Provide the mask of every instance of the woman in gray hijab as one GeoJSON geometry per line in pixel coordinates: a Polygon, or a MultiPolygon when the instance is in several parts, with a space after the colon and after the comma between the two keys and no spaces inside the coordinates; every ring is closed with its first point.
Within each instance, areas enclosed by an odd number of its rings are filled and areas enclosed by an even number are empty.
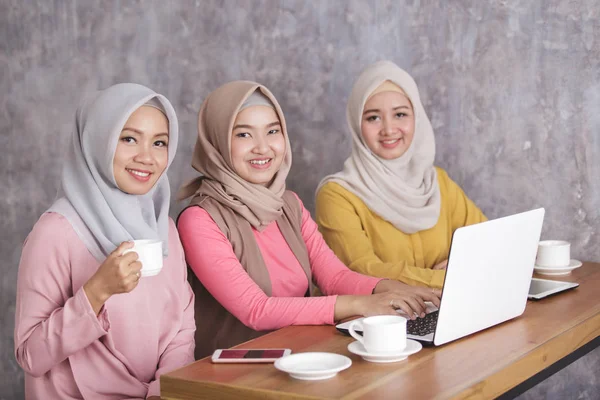
{"type": "Polygon", "coordinates": [[[173,222],[168,216],[170,191],[166,170],[175,156],[178,138],[178,124],[173,107],[165,97],[141,85],[126,83],[112,86],[87,98],[77,110],[71,146],[62,174],[61,196],[38,220],[25,242],[19,268],[15,333],[15,352],[17,360],[25,372],[25,397],[70,399],[89,398],[149,398],[160,395],[159,375],[193,361],[194,333],[193,295],[187,281],[187,272],[182,247],[173,222]],[[125,252],[133,247],[133,239],[162,241],[162,268],[156,276],[143,276],[137,251],[125,252]]]}

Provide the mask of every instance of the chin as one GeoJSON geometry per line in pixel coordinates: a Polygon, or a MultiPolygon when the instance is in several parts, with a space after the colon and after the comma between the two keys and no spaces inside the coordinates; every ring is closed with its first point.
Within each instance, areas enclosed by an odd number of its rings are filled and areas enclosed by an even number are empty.
{"type": "Polygon", "coordinates": [[[136,182],[132,184],[122,185],[118,185],[119,189],[125,193],[132,195],[144,195],[148,193],[154,186],[156,182],[148,182],[142,185],[136,182]]]}

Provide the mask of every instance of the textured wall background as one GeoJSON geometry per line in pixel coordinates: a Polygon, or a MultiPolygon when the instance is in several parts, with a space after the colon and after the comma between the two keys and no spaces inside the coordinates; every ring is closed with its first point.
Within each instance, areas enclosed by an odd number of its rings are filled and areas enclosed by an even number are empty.
{"type": "MultiPolygon", "coordinates": [[[[345,124],[345,105],[353,80],[368,63],[389,58],[408,70],[416,79],[437,137],[437,160],[491,218],[540,206],[547,208],[543,237],[570,240],[577,259],[600,261],[597,227],[600,223],[600,20],[597,0],[481,1],[273,1],[120,1],[0,0],[0,179],[2,190],[0,198],[0,399],[22,397],[22,374],[12,355],[16,277],[21,243],[41,213],[50,205],[55,197],[62,157],[79,99],[87,92],[128,80],[145,84],[166,95],[178,110],[183,136],[170,176],[174,190],[195,174],[189,165],[196,131],[196,114],[204,97],[219,85],[234,79],[253,79],[266,85],[278,96],[288,120],[295,161],[288,183],[313,210],[313,191],[322,176],[339,170],[351,147],[345,124]]],[[[588,368],[597,369],[600,354],[596,351],[558,376],[533,390],[563,398],[571,397],[577,389],[587,399],[591,394],[572,385],[600,384],[588,368]]],[[[173,205],[174,216],[184,204],[173,205]]]]}

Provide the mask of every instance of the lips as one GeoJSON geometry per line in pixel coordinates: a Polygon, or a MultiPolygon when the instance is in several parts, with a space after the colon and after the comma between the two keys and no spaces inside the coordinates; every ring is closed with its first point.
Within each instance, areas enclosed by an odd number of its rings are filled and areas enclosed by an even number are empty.
{"type": "Polygon", "coordinates": [[[249,163],[252,168],[260,170],[268,169],[271,165],[273,160],[272,158],[265,158],[261,159],[258,159],[250,160],[249,163]]]}
{"type": "Polygon", "coordinates": [[[401,138],[381,140],[380,142],[379,142],[383,148],[388,149],[392,149],[398,146],[399,144],[404,143],[404,137],[399,137],[401,138]]]}
{"type": "Polygon", "coordinates": [[[126,168],[126,171],[135,179],[141,182],[146,182],[150,180],[152,173],[149,171],[140,170],[136,169],[132,169],[126,168]]]}

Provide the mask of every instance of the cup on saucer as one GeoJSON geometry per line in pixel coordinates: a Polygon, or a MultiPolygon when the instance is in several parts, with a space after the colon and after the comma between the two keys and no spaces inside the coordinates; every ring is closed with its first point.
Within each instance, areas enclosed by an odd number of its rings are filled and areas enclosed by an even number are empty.
{"type": "Polygon", "coordinates": [[[536,260],[536,266],[544,268],[554,268],[567,266],[570,262],[570,242],[559,240],[546,240],[539,242],[536,260]]]}
{"type": "Polygon", "coordinates": [[[569,274],[573,270],[583,265],[580,261],[571,259],[570,250],[570,242],[559,240],[547,240],[539,242],[537,255],[534,270],[537,273],[545,275],[552,275],[556,276],[569,274]]]}
{"type": "Polygon", "coordinates": [[[158,240],[133,240],[134,247],[126,250],[122,253],[125,254],[131,252],[136,252],[138,255],[138,261],[142,263],[141,276],[144,277],[153,276],[158,274],[162,270],[163,264],[162,241],[158,240]]]}
{"type": "Polygon", "coordinates": [[[401,316],[389,316],[383,315],[364,318],[359,321],[353,321],[350,325],[348,330],[352,337],[362,344],[364,348],[367,352],[375,354],[380,353],[398,353],[403,351],[407,345],[407,330],[406,332],[407,319],[401,316]],[[357,333],[355,329],[360,327],[363,333],[362,336],[357,333]]]}

